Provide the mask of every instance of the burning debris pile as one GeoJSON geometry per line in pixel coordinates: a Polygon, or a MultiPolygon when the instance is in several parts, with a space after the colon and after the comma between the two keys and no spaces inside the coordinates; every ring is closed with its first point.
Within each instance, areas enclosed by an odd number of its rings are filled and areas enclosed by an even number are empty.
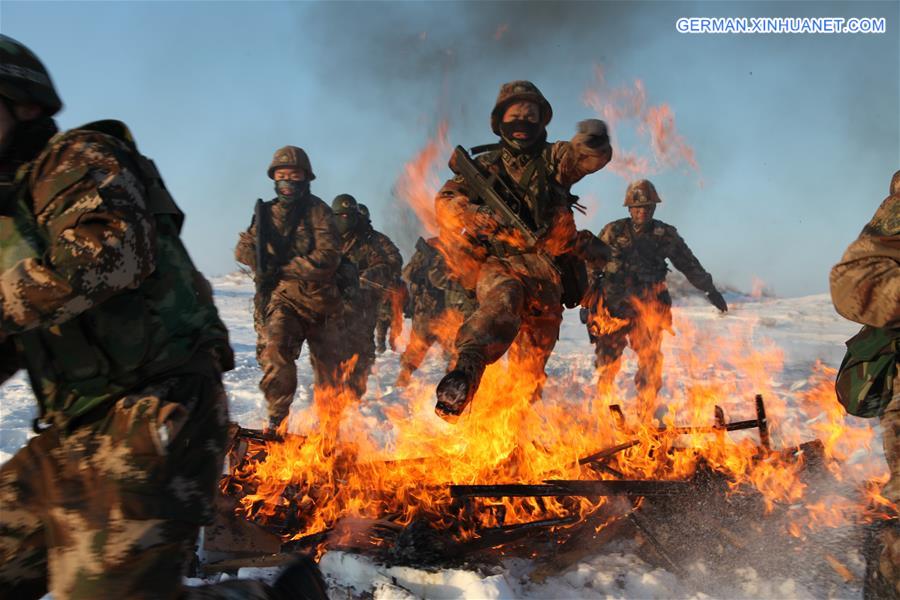
{"type": "MultiPolygon", "coordinates": [[[[230,470],[220,485],[228,502],[218,526],[207,533],[207,550],[218,550],[206,571],[281,564],[295,552],[354,551],[388,564],[427,566],[490,562],[506,556],[541,557],[532,577],[539,579],[562,570],[611,541],[626,538],[638,540],[642,559],[680,575],[691,562],[706,557],[719,566],[755,547],[786,548],[825,527],[847,525],[878,497],[870,485],[871,499],[860,493],[859,478],[843,462],[847,444],[858,445],[871,431],[846,429],[829,387],[826,369],[814,374],[800,404],[816,414],[834,403],[835,414],[823,413],[810,426],[820,439],[798,440],[790,426],[805,415],[767,414],[766,398],[751,394],[730,403],[730,412],[747,418],[731,420],[716,402],[723,388],[715,376],[691,381],[680,400],[693,425],[676,424],[671,412],[664,425],[632,418],[609,398],[591,397],[585,404],[509,402],[508,398],[531,398],[528,383],[518,380],[512,367],[491,369],[470,413],[453,428],[420,416],[431,399],[426,386],[411,387],[410,406],[390,415],[395,437],[384,448],[340,422],[348,401],[339,393],[320,394],[312,410],[321,425],[305,434],[270,434],[234,427],[230,470]]],[[[834,570],[847,575],[842,559],[828,554],[834,570]]],[[[747,357],[761,367],[768,364],[762,351],[747,357]]],[[[784,402],[773,394],[769,403],[783,412],[784,402]]],[[[682,358],[669,372],[687,367],[682,358]]]]}

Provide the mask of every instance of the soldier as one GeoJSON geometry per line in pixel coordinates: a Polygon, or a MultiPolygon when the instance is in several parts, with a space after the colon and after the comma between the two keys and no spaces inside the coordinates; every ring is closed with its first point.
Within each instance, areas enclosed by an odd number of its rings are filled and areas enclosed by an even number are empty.
{"type": "MultiPolygon", "coordinates": [[[[897,363],[897,345],[900,338],[900,170],[892,178],[890,192],[859,236],[847,249],[839,263],[832,268],[830,275],[831,296],[836,310],[845,318],[882,331],[893,345],[893,364],[885,376],[894,378],[883,383],[890,386],[887,404],[880,409],[884,451],[890,475],[881,495],[900,506],[900,367],[897,363]]],[[[900,536],[893,527],[886,527],[880,536],[884,546],[877,570],[891,584],[893,597],[900,595],[900,536]]]]}
{"type": "Polygon", "coordinates": [[[21,43],[0,34],[0,354],[4,378],[26,367],[41,412],[34,425],[38,435],[0,468],[0,599],[40,598],[49,590],[54,598],[279,598],[305,592],[297,572],[289,572],[272,588],[258,581],[239,581],[188,589],[181,583],[200,528],[212,519],[214,496],[224,457],[228,410],[220,375],[234,366],[227,333],[213,303],[210,285],[193,265],[179,238],[183,217],[151,160],[140,154],[124,123],[102,120],[61,134],[52,116],[63,106],[41,61],[21,43]]]}
{"type": "MultiPolygon", "coordinates": [[[[447,331],[441,336],[437,326],[444,316],[444,325],[449,317],[445,311],[457,311],[460,323],[474,312],[476,305],[474,295],[449,275],[442,255],[438,249],[440,242],[438,236],[426,240],[419,238],[416,244],[416,251],[403,271],[410,290],[412,329],[410,340],[400,359],[401,368],[396,383],[398,387],[408,386],[412,373],[418,369],[431,346],[437,341],[443,345],[450,341],[446,339],[447,331]]],[[[452,356],[452,347],[448,344],[444,349],[446,356],[452,356]]]]}
{"type": "Polygon", "coordinates": [[[382,293],[379,303],[375,332],[376,344],[376,352],[381,355],[386,351],[388,341],[392,350],[396,350],[396,340],[402,333],[403,322],[402,315],[402,309],[407,292],[402,279],[403,260],[398,248],[387,235],[374,229],[372,226],[369,209],[360,203],[358,207],[362,220],[361,226],[370,233],[387,258],[391,273],[392,280],[388,291],[382,293]]]}
{"type": "Polygon", "coordinates": [[[383,253],[381,245],[359,212],[357,200],[349,194],[341,194],[334,198],[332,208],[340,235],[342,256],[355,267],[359,277],[359,289],[342,297],[342,313],[329,320],[329,339],[338,354],[338,362],[313,361],[317,372],[339,370],[342,363],[346,365],[355,356],[350,373],[338,373],[347,383],[351,391],[360,399],[365,395],[367,379],[375,358],[374,329],[381,297],[392,283],[392,259],[383,253]]]}
{"type": "Polygon", "coordinates": [[[276,198],[261,205],[259,223],[255,215],[248,230],[241,233],[235,252],[236,260],[253,269],[257,288],[255,299],[254,324],[257,334],[257,359],[263,371],[260,387],[268,404],[269,429],[276,429],[288,415],[297,387],[296,361],[305,340],[309,342],[311,356],[330,357],[334,347],[323,333],[322,322],[340,307],[340,294],[335,279],[340,260],[339,236],[329,207],[320,199],[310,193],[310,182],[315,179],[307,153],[295,146],[286,146],[277,150],[268,169],[268,175],[275,183],[276,198]],[[257,243],[262,236],[264,272],[257,268],[257,243]]]}
{"type": "Polygon", "coordinates": [[[553,259],[580,250],[571,205],[577,199],[569,193],[571,185],[603,167],[611,160],[612,152],[605,122],[593,119],[582,121],[571,141],[546,142],[546,127],[552,116],[552,107],[532,82],[516,81],[502,85],[490,119],[493,132],[500,137],[500,143],[475,159],[482,175],[495,175],[516,197],[512,209],[538,239],[535,246],[522,242],[523,231],[498,223],[505,220],[488,205],[470,181],[459,175],[446,182],[436,198],[436,212],[441,225],[441,239],[448,253],[448,266],[467,288],[476,290],[478,309],[462,324],[455,343],[457,354],[450,371],[438,385],[436,413],[450,422],[455,421],[474,397],[486,365],[497,361],[517,340],[511,351],[512,362],[526,368],[534,383],[533,398],[538,397],[545,379],[544,367],[557,339],[562,316],[563,281],[553,259]]]}
{"type": "Polygon", "coordinates": [[[608,393],[618,371],[625,346],[629,343],[638,356],[638,366],[635,381],[640,397],[645,400],[644,409],[650,410],[662,383],[662,358],[660,350],[663,332],[671,328],[671,299],[666,287],[667,259],[697,288],[706,293],[709,301],[723,313],[727,311],[727,303],[715,287],[711,276],[702,266],[673,226],[654,219],[655,205],[661,202],[654,185],[645,179],[630,183],[627,189],[624,204],[631,216],[607,224],[600,233],[600,239],[611,248],[612,255],[603,270],[602,292],[593,294],[590,304],[588,330],[591,341],[595,344],[599,393],[608,393]]]}
{"type": "Polygon", "coordinates": [[[654,185],[645,179],[630,183],[625,194],[625,206],[632,217],[607,224],[600,233],[600,239],[611,248],[613,254],[603,270],[602,292],[593,294],[588,321],[588,334],[596,349],[599,392],[608,393],[621,363],[622,353],[628,343],[638,356],[638,369],[634,379],[640,397],[646,400],[645,409],[650,408],[662,384],[662,332],[670,329],[672,322],[672,300],[666,287],[667,259],[698,289],[705,292],[710,302],[724,314],[729,308],[714,285],[712,279],[673,227],[653,218],[656,207],[661,201],[654,185]]]}

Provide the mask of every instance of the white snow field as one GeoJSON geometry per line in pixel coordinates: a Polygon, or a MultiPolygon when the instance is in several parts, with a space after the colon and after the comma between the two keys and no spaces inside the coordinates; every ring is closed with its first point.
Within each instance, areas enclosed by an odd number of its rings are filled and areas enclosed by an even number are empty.
{"type": "MultiPolygon", "coordinates": [[[[799,555],[782,558],[796,563],[796,575],[771,579],[765,568],[748,557],[747,565],[736,569],[729,586],[703,586],[706,564],[690,565],[686,579],[650,565],[636,556],[632,540],[611,542],[569,569],[537,583],[528,578],[533,562],[523,559],[507,559],[501,567],[431,570],[383,566],[361,556],[335,551],[324,554],[321,564],[334,598],[668,598],[860,598],[864,563],[856,548],[842,547],[834,551],[853,576],[849,582],[828,566],[822,552],[808,544],[799,555]]],[[[767,384],[789,403],[792,394],[805,386],[817,360],[836,369],[844,353],[843,342],[859,329],[836,314],[826,294],[787,299],[757,298],[727,293],[731,311],[723,317],[700,296],[675,297],[675,331],[688,324],[697,330],[755,324],[753,338],[763,344],[766,337],[783,351],[784,366],[767,384]]],[[[233,419],[248,427],[260,427],[265,422],[265,403],[257,386],[260,374],[255,358],[255,337],[251,321],[253,286],[244,275],[234,274],[213,279],[217,305],[228,327],[236,357],[236,368],[225,376],[233,419]]],[[[576,311],[567,311],[559,342],[548,366],[547,396],[553,397],[553,388],[574,380],[590,382],[593,354],[576,311]]],[[[33,397],[23,372],[0,387],[0,463],[10,458],[32,434],[30,424],[36,413],[33,397]]],[[[382,407],[398,397],[392,385],[398,371],[398,355],[389,351],[377,359],[367,396],[359,408],[362,425],[374,432],[384,428],[382,407]]],[[[867,465],[871,473],[885,472],[880,439],[875,437],[869,449],[862,448],[849,460],[867,465]]],[[[293,409],[310,404],[313,378],[305,348],[299,362],[300,385],[293,409]]],[[[418,375],[424,385],[436,385],[445,367],[439,352],[434,350],[418,375]]],[[[629,349],[620,379],[630,382],[636,363],[629,349]]],[[[243,569],[239,575],[271,579],[276,572],[271,569],[243,569]]],[[[666,368],[663,396],[679,373],[673,368],[666,368]]],[[[664,352],[677,351],[680,337],[666,336],[664,352]]],[[[728,416],[738,419],[751,417],[737,409],[728,416]]],[[[869,425],[858,419],[847,418],[856,427],[869,425]]],[[[778,422],[771,423],[777,440],[778,422]]],[[[431,413],[421,418],[437,418],[431,413]]],[[[811,431],[806,439],[817,437],[811,431]]]]}

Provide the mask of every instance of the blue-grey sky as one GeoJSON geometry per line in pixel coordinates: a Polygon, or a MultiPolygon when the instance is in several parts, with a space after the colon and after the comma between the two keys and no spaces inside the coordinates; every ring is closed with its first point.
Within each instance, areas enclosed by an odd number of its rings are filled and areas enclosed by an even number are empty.
{"type": "MultiPolygon", "coordinates": [[[[404,166],[431,137],[442,117],[449,121],[449,143],[470,146],[494,141],[487,119],[500,83],[514,79],[533,79],[555,107],[550,139],[569,139],[578,120],[597,115],[581,101],[584,90],[594,84],[594,68],[602,64],[609,86],[629,86],[641,79],[650,105],[669,105],[679,133],[695,152],[700,174],[680,166],[651,175],[665,201],[656,217],[675,225],[717,282],[749,289],[753,276],[762,279],[781,296],[825,292],[828,270],[886,195],[891,175],[900,165],[900,2],[604,2],[554,3],[46,2],[0,1],[0,31],[29,45],[46,63],[67,106],[58,118],[64,128],[103,118],[118,118],[129,124],[142,151],[156,161],[186,216],[185,240],[197,263],[209,276],[235,270],[232,252],[238,232],[248,225],[255,199],[274,195],[264,172],[275,148],[289,143],[308,150],[317,176],[312,190],[328,202],[338,193],[350,193],[371,207],[376,228],[395,234],[407,259],[414,239],[391,191],[404,166]],[[868,35],[689,35],[676,33],[675,20],[684,16],[810,16],[887,17],[887,33],[868,35]]],[[[573,191],[595,205],[581,224],[595,230],[625,214],[621,204],[627,181],[606,169],[581,181],[573,191]]],[[[633,131],[623,126],[612,134],[626,149],[649,154],[633,131]]]]}

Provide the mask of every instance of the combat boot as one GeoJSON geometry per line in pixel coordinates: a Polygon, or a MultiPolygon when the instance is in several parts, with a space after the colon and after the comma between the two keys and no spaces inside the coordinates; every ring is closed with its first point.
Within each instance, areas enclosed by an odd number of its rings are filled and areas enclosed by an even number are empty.
{"type": "Polygon", "coordinates": [[[457,359],[455,367],[442,378],[436,389],[437,402],[435,408],[436,414],[449,423],[455,423],[472,400],[478,387],[485,368],[485,363],[482,357],[473,353],[461,353],[457,359]]]}

